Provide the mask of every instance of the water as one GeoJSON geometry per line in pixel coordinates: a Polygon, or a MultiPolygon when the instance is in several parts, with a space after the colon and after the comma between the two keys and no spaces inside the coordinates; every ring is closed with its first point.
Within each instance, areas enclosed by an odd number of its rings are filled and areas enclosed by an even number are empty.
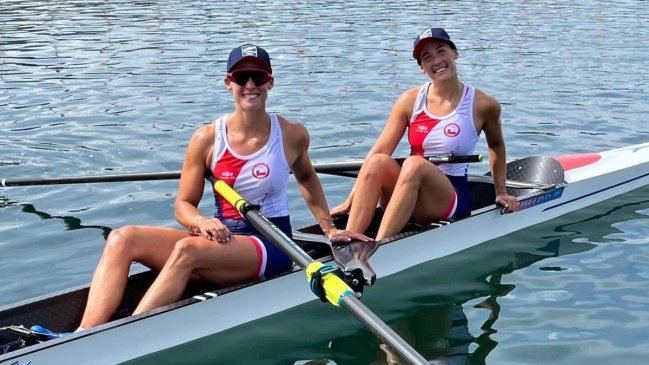
{"type": "MultiPolygon", "coordinates": [[[[29,2],[1,0],[0,15],[0,178],[17,178],[179,170],[186,143],[197,126],[231,109],[233,101],[221,83],[228,51],[243,42],[258,43],[271,53],[276,81],[268,108],[305,125],[311,133],[311,159],[321,161],[363,156],[372,145],[399,93],[426,80],[410,57],[413,36],[430,24],[446,27],[461,52],[458,64],[461,78],[494,96],[502,103],[504,132],[510,158],[532,155],[597,151],[649,140],[646,128],[649,51],[649,9],[641,1],[572,1],[512,3],[504,1],[408,2],[328,1],[247,3],[196,1],[29,2]]],[[[450,347],[461,361],[495,364],[543,363],[640,363],[649,351],[645,342],[648,320],[649,205],[645,189],[543,225],[490,242],[473,251],[426,266],[402,278],[384,278],[363,299],[406,338],[418,338],[418,349],[432,359],[446,356],[450,347]],[[527,265],[479,268],[479,272],[463,273],[467,263],[515,262],[517,252],[527,265]],[[540,256],[538,250],[560,237],[560,255],[540,256]],[[401,290],[392,308],[380,298],[401,290]],[[498,304],[497,318],[487,309],[498,304]]],[[[109,230],[127,224],[177,225],[173,219],[174,181],[7,188],[0,190],[0,306],[88,282],[109,230]]],[[[323,364],[386,363],[386,355],[373,337],[346,314],[312,303],[284,314],[161,355],[170,362],[215,363],[323,364]],[[233,340],[243,338],[257,347],[252,351],[233,340]]],[[[348,192],[348,179],[321,176],[330,206],[340,203],[348,192]]],[[[313,220],[291,184],[291,210],[296,227],[313,220]]],[[[486,163],[471,167],[475,173],[487,171],[486,163]]],[[[401,143],[397,154],[407,154],[407,145],[401,143]]],[[[209,199],[200,208],[209,214],[209,199]]],[[[142,362],[162,363],[155,357],[142,362]]],[[[477,151],[486,151],[483,139],[477,151]]]]}

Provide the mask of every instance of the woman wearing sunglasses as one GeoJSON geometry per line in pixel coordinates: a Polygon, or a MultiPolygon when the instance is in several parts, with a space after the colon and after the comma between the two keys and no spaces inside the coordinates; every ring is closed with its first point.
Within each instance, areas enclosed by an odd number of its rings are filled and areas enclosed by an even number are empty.
{"type": "Polygon", "coordinates": [[[251,203],[260,205],[261,212],[287,235],[291,237],[287,192],[288,175],[293,172],[301,193],[324,233],[331,241],[370,240],[366,236],[336,229],[333,224],[320,182],[308,157],[309,134],[301,124],[291,122],[276,114],[266,112],[266,99],[274,84],[270,59],[265,49],[247,44],[233,49],[227,63],[227,72],[224,78],[225,87],[232,93],[235,104],[233,112],[218,118],[208,125],[199,128],[189,141],[175,204],[175,218],[185,229],[142,226],[128,226],[112,231],[92,280],[88,303],[79,329],[89,328],[107,322],[118,307],[122,299],[131,262],[137,261],[160,273],[135,310],[135,314],[177,301],[190,279],[203,280],[226,286],[267,275],[271,275],[291,269],[292,261],[243,219],[238,212],[215,192],[216,214],[212,217],[203,216],[197,207],[204,191],[206,169],[216,178],[224,181],[251,203]]]}
{"type": "Polygon", "coordinates": [[[346,229],[353,232],[366,232],[379,202],[385,211],[375,239],[380,240],[400,232],[411,218],[422,224],[428,224],[435,221],[460,218],[469,215],[471,210],[471,198],[467,181],[467,164],[443,164],[436,166],[420,157],[427,155],[445,155],[451,153],[462,155],[472,154],[481,132],[484,131],[487,140],[489,161],[495,184],[496,202],[504,207],[507,213],[517,210],[517,202],[515,198],[507,194],[505,183],[505,164],[506,152],[500,118],[501,108],[497,100],[482,91],[459,81],[455,62],[459,55],[456,47],[445,30],[441,28],[429,28],[415,38],[413,56],[421,69],[432,81],[406,91],[396,101],[386,124],[376,142],[369,152],[358,177],[356,185],[345,202],[332,210],[332,215],[350,214],[346,229]],[[400,166],[390,157],[407,130],[412,155],[400,166]]]}

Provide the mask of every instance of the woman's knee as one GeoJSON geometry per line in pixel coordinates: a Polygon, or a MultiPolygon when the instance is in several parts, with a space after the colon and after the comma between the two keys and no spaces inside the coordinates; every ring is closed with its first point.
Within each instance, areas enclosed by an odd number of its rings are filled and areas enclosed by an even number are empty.
{"type": "Polygon", "coordinates": [[[365,173],[365,177],[370,179],[381,178],[385,175],[386,171],[391,168],[397,167],[396,163],[392,157],[388,155],[384,154],[374,154],[368,159],[364,163],[363,169],[365,173]]]}
{"type": "Polygon", "coordinates": [[[107,239],[106,244],[104,251],[105,254],[118,255],[123,255],[133,251],[135,244],[136,246],[137,240],[135,239],[137,228],[130,226],[126,226],[111,231],[107,239]]]}
{"type": "Polygon", "coordinates": [[[365,162],[365,163],[374,168],[379,167],[383,167],[387,165],[387,164],[394,163],[394,159],[390,156],[386,154],[381,153],[377,153],[373,155],[365,162]]]}
{"type": "Polygon", "coordinates": [[[425,169],[431,167],[435,167],[423,158],[413,156],[408,158],[403,162],[400,174],[399,179],[401,183],[420,183],[425,169]]]}
{"type": "Polygon", "coordinates": [[[168,264],[174,265],[178,265],[188,267],[193,267],[198,260],[201,252],[199,248],[195,238],[191,237],[189,238],[182,239],[175,243],[171,256],[168,264]]]}

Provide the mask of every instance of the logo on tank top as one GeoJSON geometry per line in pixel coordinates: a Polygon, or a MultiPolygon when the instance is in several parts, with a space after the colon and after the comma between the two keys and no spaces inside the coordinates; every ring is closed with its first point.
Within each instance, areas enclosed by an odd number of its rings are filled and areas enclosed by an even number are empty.
{"type": "Polygon", "coordinates": [[[268,165],[264,163],[257,163],[252,169],[252,176],[258,179],[264,179],[268,177],[270,173],[270,169],[268,165]]]}
{"type": "Polygon", "coordinates": [[[233,172],[229,171],[222,171],[220,174],[220,179],[225,181],[233,179],[235,174],[233,172]]]}
{"type": "Polygon", "coordinates": [[[450,123],[444,127],[444,135],[451,138],[457,137],[460,133],[460,128],[458,124],[454,123],[450,123]]]}

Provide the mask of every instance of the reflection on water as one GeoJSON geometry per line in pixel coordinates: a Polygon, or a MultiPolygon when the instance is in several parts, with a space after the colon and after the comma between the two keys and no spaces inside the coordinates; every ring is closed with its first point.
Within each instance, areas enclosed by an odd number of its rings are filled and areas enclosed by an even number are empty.
{"type": "Polygon", "coordinates": [[[0,195],[0,208],[6,207],[7,206],[11,204],[15,204],[15,202],[11,202],[7,197],[0,195]]]}
{"type": "MultiPolygon", "coordinates": [[[[468,253],[455,255],[428,263],[416,270],[422,273],[419,280],[423,281],[425,277],[442,277],[452,272],[451,282],[438,282],[427,286],[428,295],[416,299],[427,304],[410,315],[388,323],[390,326],[419,352],[433,364],[484,364],[488,355],[499,343],[491,337],[497,332],[497,323],[501,307],[498,298],[505,297],[515,290],[516,286],[510,283],[502,283],[503,277],[517,270],[522,269],[542,260],[563,255],[587,251],[595,246],[590,244],[583,244],[572,247],[571,237],[564,236],[560,239],[556,238],[550,239],[544,246],[535,246],[529,242],[512,246],[526,251],[510,251],[499,247],[497,256],[488,243],[470,250],[473,257],[484,257],[484,261],[477,265],[472,265],[463,270],[457,271],[458,260],[467,260],[468,253]],[[469,332],[469,324],[463,308],[466,303],[475,299],[480,299],[470,307],[480,311],[487,311],[484,321],[479,325],[480,333],[474,336],[469,332]],[[459,292],[454,290],[457,286],[465,288],[459,292]]],[[[354,353],[361,343],[376,342],[369,333],[357,337],[344,337],[333,340],[331,346],[334,351],[354,353]]],[[[407,364],[385,345],[376,343],[380,349],[373,364],[407,364]]],[[[413,282],[417,279],[411,278],[407,282],[413,282]]],[[[399,275],[401,282],[405,279],[399,275]]],[[[559,232],[563,227],[557,227],[559,232]]]]}
{"type": "MultiPolygon", "coordinates": [[[[105,240],[108,236],[112,229],[109,227],[94,225],[83,225],[80,219],[72,216],[53,216],[45,212],[37,210],[35,206],[31,204],[21,204],[21,211],[25,213],[29,213],[37,215],[41,219],[45,220],[50,219],[54,219],[61,220],[64,225],[66,230],[89,229],[100,229],[105,240]]],[[[2,207],[0,204],[0,208],[2,207]]]]}

